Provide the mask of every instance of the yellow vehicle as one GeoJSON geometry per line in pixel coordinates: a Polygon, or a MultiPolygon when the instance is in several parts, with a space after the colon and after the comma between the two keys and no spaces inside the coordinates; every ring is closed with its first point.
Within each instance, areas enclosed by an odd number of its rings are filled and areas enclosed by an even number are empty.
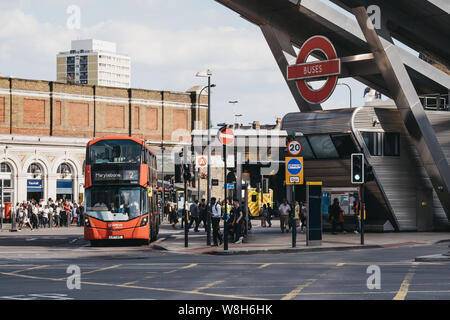
{"type": "Polygon", "coordinates": [[[248,199],[249,215],[252,217],[258,217],[260,212],[261,207],[265,204],[270,204],[273,209],[273,190],[269,188],[269,193],[258,193],[256,189],[252,188],[248,188],[248,199]],[[262,197],[262,202],[261,199],[261,195],[262,197]]]}

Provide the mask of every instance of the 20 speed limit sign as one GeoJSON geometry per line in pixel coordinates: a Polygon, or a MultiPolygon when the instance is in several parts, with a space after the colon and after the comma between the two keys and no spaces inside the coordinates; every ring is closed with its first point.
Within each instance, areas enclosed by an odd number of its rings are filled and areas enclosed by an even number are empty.
{"type": "Polygon", "coordinates": [[[296,156],[300,155],[300,154],[302,150],[302,144],[297,140],[293,140],[289,142],[287,146],[288,153],[292,156],[296,157],[296,156]]]}

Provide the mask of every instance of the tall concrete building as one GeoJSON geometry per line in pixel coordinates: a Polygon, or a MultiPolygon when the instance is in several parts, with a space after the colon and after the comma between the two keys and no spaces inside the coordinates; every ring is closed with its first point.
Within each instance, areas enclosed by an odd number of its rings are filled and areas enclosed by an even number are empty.
{"type": "Polygon", "coordinates": [[[88,40],[74,40],[71,44],[71,50],[67,52],[60,52],[57,56],[57,81],[65,83],[97,85],[103,86],[131,88],[131,62],[130,57],[117,53],[117,47],[115,43],[91,39],[88,40]]]}

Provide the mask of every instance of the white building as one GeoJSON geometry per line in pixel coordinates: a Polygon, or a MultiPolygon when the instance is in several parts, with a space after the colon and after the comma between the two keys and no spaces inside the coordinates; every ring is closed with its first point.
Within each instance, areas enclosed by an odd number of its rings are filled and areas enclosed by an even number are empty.
{"type": "Polygon", "coordinates": [[[118,54],[115,43],[98,40],[90,39],[88,40],[73,40],[71,46],[71,50],[67,52],[60,52],[57,56],[57,81],[67,83],[84,84],[127,88],[131,88],[131,61],[129,56],[118,54]]]}
{"type": "Polygon", "coordinates": [[[90,139],[85,138],[45,137],[18,135],[6,135],[0,134],[0,179],[3,185],[3,199],[5,203],[9,202],[13,204],[27,200],[54,199],[69,199],[77,201],[83,200],[84,188],[84,177],[83,166],[87,143],[90,139]]]}

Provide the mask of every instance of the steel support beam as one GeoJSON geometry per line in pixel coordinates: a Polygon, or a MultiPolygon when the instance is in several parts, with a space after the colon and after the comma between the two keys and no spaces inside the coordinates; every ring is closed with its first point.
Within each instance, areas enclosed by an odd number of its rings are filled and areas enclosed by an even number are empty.
{"type": "Polygon", "coordinates": [[[449,220],[450,220],[450,168],[434,131],[428,119],[415,89],[403,63],[394,44],[381,40],[368,15],[365,7],[359,7],[352,10],[371,50],[374,56],[375,61],[394,100],[407,130],[412,138],[423,165],[427,172],[436,193],[439,198],[449,220]]]}
{"type": "Polygon", "coordinates": [[[299,92],[295,81],[287,81],[287,76],[286,71],[289,64],[288,58],[294,62],[296,58],[296,54],[294,48],[291,43],[289,36],[276,29],[271,26],[266,24],[261,26],[260,27],[273,55],[288,86],[301,112],[307,112],[311,111],[322,110],[322,107],[318,104],[311,104],[305,100],[303,98],[299,92]]]}

